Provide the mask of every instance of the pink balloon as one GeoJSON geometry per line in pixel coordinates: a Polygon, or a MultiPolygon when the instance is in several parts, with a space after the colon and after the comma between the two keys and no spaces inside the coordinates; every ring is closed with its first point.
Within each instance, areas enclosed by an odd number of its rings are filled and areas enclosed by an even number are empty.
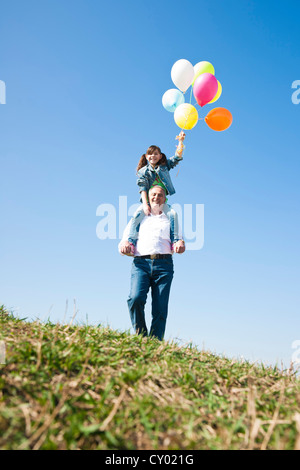
{"type": "Polygon", "coordinates": [[[202,73],[195,81],[193,91],[195,98],[198,104],[202,107],[206,104],[210,102],[215,96],[218,90],[218,82],[214,75],[210,73],[202,73]]]}

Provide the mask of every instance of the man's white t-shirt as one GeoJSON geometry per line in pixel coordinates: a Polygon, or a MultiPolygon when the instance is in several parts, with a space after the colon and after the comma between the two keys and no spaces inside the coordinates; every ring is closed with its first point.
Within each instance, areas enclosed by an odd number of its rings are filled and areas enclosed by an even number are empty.
{"type": "MultiPolygon", "coordinates": [[[[145,216],[140,225],[139,233],[135,252],[135,256],[140,256],[156,254],[172,254],[171,248],[170,229],[170,221],[163,211],[163,213],[159,215],[150,214],[149,216],[145,216]]],[[[124,231],[121,243],[127,240],[130,230],[130,220],[124,231]]],[[[120,243],[119,248],[120,250],[120,243]]]]}

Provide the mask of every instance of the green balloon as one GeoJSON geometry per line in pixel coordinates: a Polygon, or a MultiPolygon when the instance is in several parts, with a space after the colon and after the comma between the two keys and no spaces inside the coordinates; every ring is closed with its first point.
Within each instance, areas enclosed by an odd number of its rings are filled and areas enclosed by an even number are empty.
{"type": "Polygon", "coordinates": [[[200,75],[204,73],[210,73],[213,75],[215,75],[215,71],[213,66],[210,62],[206,61],[202,61],[198,63],[194,66],[195,75],[192,83],[193,86],[196,79],[200,75]]]}

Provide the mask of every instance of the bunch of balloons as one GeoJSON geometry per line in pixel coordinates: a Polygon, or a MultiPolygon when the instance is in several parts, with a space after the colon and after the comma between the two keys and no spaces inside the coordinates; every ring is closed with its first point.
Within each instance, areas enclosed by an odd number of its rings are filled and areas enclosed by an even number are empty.
{"type": "MultiPolygon", "coordinates": [[[[188,130],[193,128],[198,122],[199,118],[197,109],[191,103],[192,92],[200,107],[213,103],[221,96],[222,90],[221,83],[216,79],[214,67],[210,62],[202,61],[193,66],[187,59],[179,59],[173,66],[171,72],[171,77],[173,82],[177,88],[167,90],[164,94],[162,100],[163,105],[166,110],[174,113],[174,119],[177,125],[182,129],[188,130]],[[184,95],[191,85],[190,103],[186,103],[184,95]]],[[[229,128],[232,123],[232,115],[227,109],[221,107],[210,110],[204,119],[207,125],[212,129],[216,131],[223,131],[229,128]]]]}

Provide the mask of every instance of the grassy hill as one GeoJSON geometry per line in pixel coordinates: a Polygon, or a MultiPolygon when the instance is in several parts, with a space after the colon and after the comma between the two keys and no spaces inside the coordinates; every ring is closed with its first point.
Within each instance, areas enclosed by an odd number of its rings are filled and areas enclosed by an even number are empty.
{"type": "Polygon", "coordinates": [[[189,346],[181,347],[175,344],[118,332],[108,328],[91,326],[77,326],[23,321],[14,317],[1,306],[0,311],[0,338],[6,347],[5,363],[0,366],[0,449],[140,449],[300,449],[300,383],[293,373],[283,372],[276,368],[228,359],[189,346]]]}

